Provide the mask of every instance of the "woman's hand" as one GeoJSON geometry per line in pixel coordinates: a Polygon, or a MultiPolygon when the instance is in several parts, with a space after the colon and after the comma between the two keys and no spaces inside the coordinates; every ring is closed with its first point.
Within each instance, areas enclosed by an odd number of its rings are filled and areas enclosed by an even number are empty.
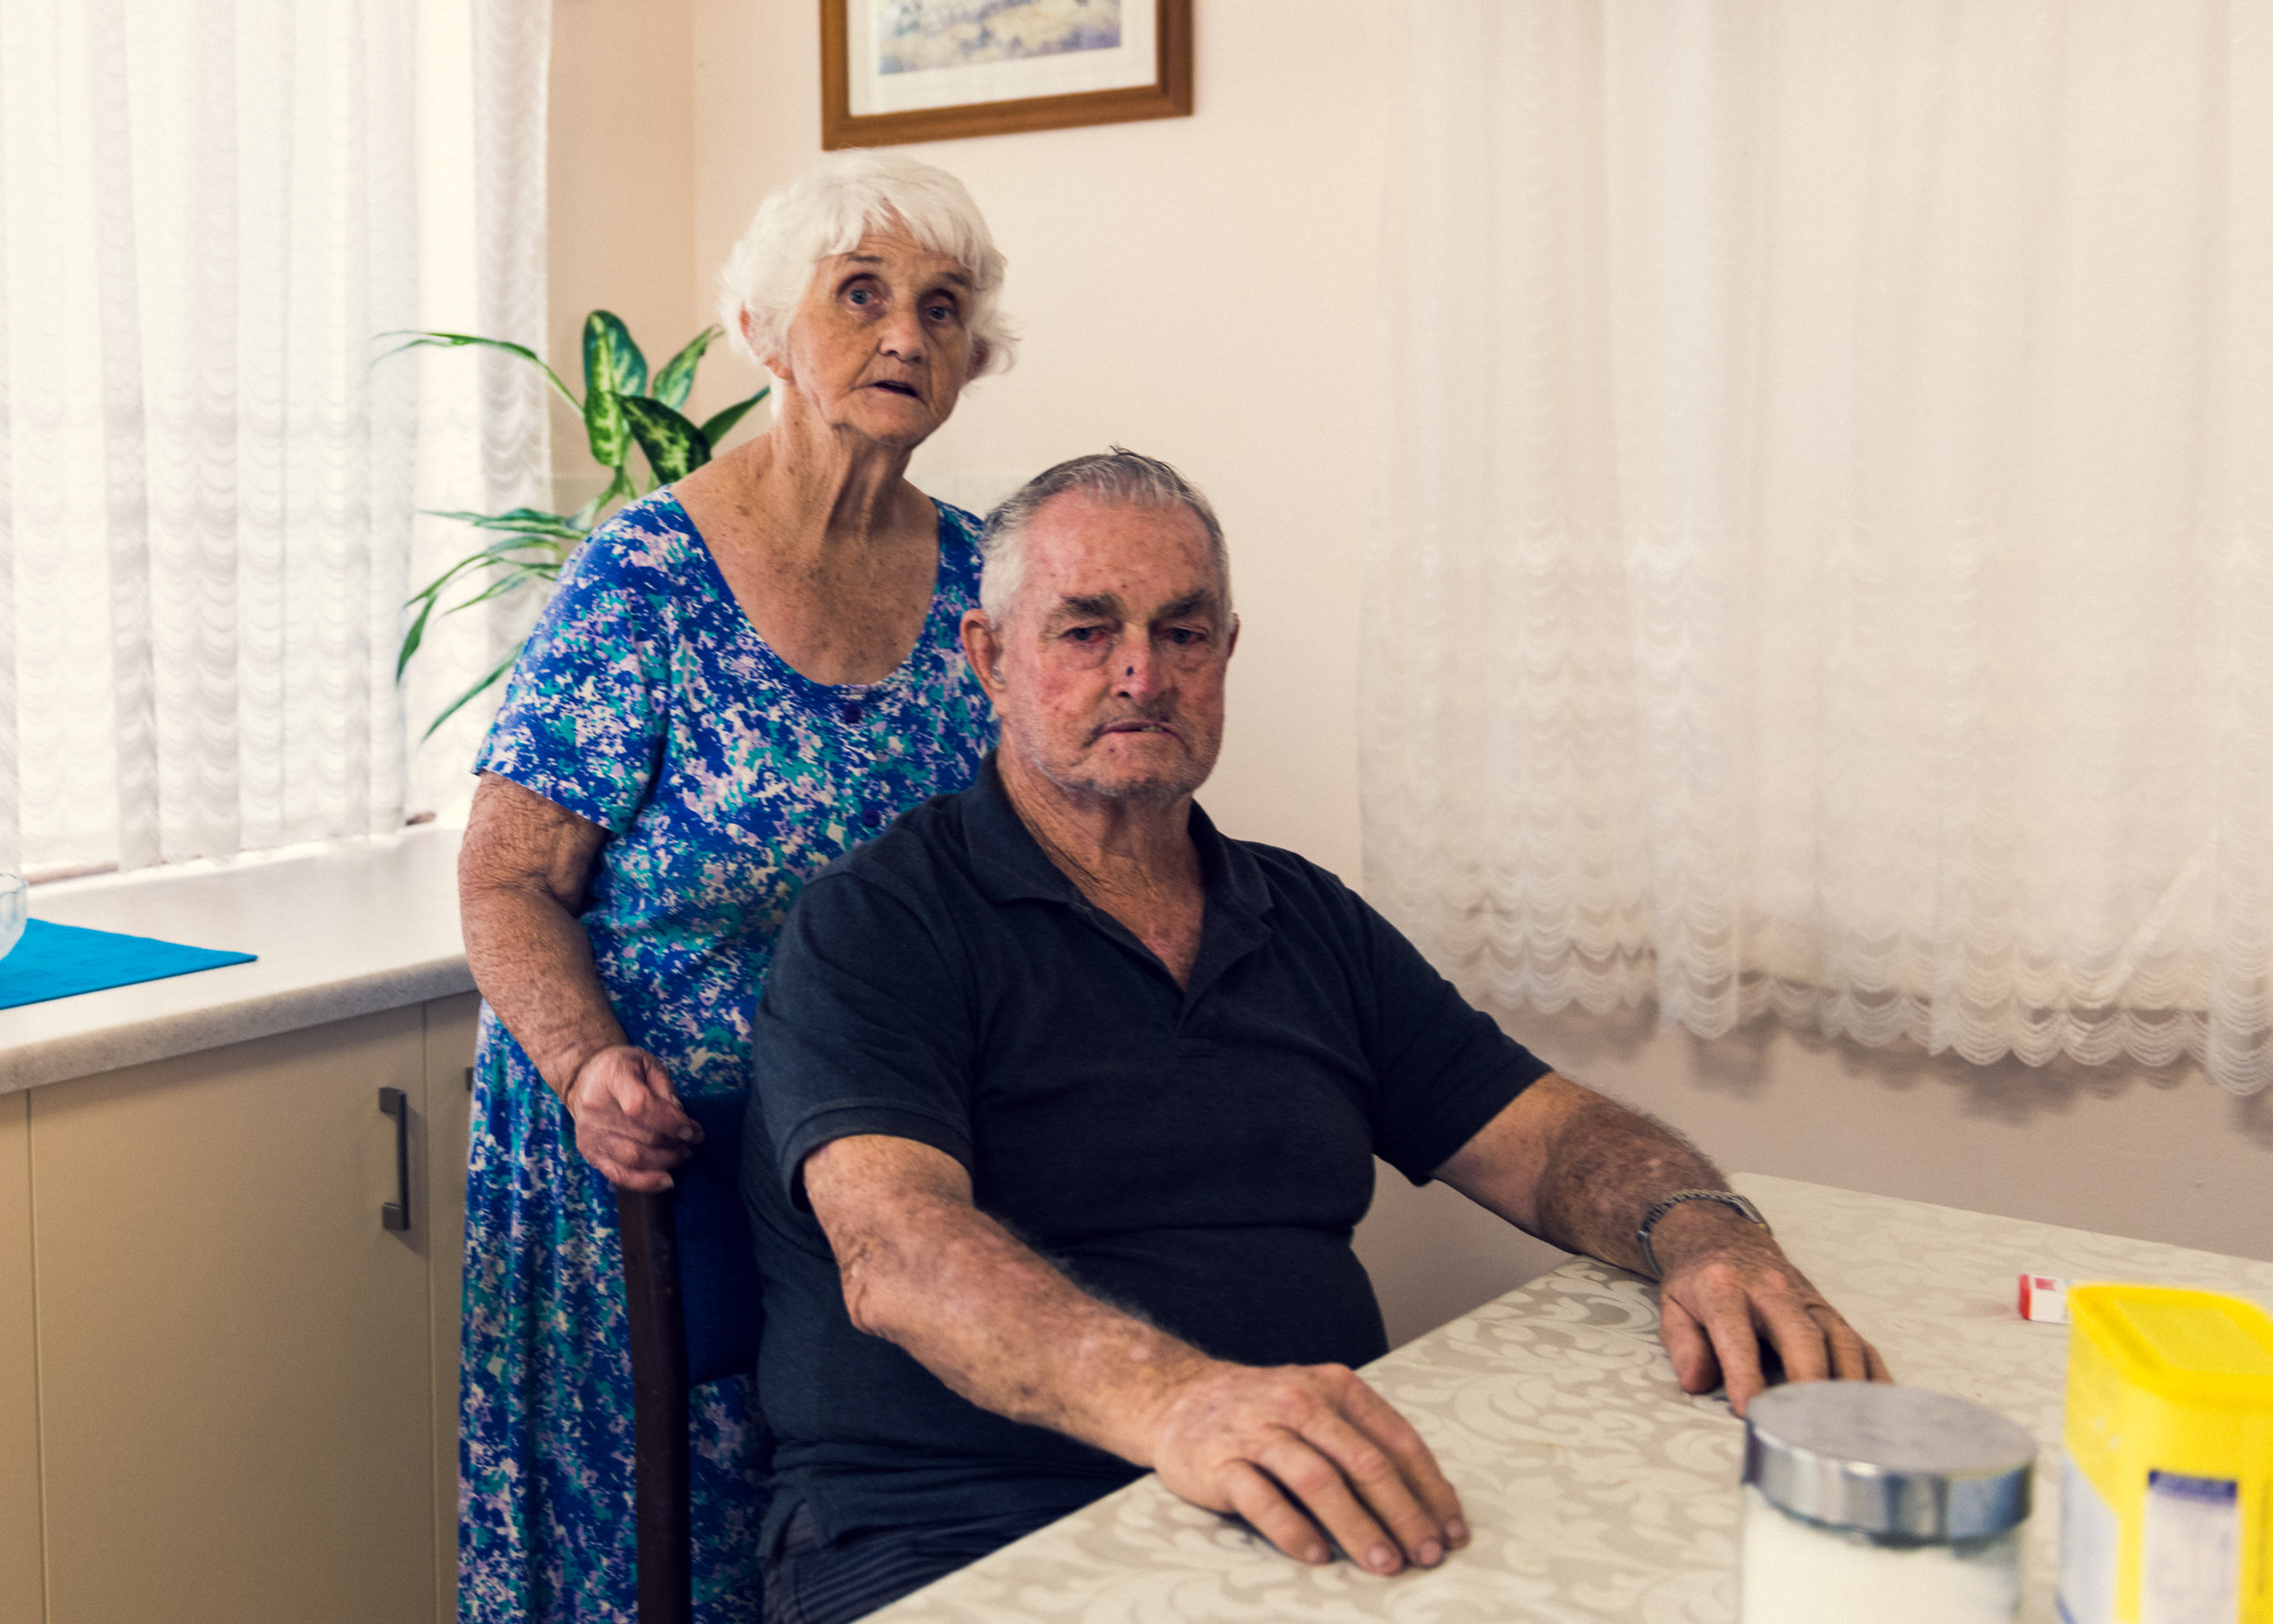
{"type": "Polygon", "coordinates": [[[653,1055],[630,1045],[616,1045],[595,1051],[579,1065],[562,1098],[575,1123],[576,1146],[583,1158],[620,1188],[656,1194],[674,1187],[669,1170],[686,1160],[703,1136],[701,1128],[684,1112],[664,1064],[653,1055]]]}

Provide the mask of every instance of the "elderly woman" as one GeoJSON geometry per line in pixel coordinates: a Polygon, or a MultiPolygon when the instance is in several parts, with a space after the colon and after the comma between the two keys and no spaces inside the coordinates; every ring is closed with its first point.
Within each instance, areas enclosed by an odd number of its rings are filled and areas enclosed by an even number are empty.
{"type": "MultiPolygon", "coordinates": [[[[962,185],[905,155],[840,154],[765,203],[722,274],[722,316],[731,341],[776,378],[776,421],[768,432],[613,516],[576,555],[526,647],[485,748],[460,872],[467,952],[484,998],[469,1172],[461,1419],[461,1618],[470,1620],[623,1619],[635,1614],[631,1397],[613,1189],[661,1190],[697,1132],[678,1100],[746,1087],[749,1018],[776,931],[802,879],[916,801],[966,786],[993,739],[987,704],[957,651],[960,616],[977,602],[976,520],[923,496],[904,477],[911,452],[947,418],[968,381],[1009,361],[1009,340],[996,309],[1004,263],[962,185]]],[[[762,1439],[739,1379],[700,1389],[693,1445],[696,1617],[756,1619],[762,1439]]]]}

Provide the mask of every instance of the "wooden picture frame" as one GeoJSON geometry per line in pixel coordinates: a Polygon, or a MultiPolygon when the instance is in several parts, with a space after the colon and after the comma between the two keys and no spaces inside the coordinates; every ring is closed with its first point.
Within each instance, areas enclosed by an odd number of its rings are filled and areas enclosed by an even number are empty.
{"type": "MultiPolygon", "coordinates": [[[[854,54],[870,12],[856,19],[851,8],[870,6],[875,0],[821,0],[822,144],[825,149],[902,144],[1191,115],[1192,111],[1192,0],[1116,0],[1116,22],[1141,10],[1148,19],[1154,46],[1151,82],[1061,94],[1016,95],[1015,81],[1023,75],[1042,79],[1060,60],[1045,55],[1030,61],[988,62],[994,78],[1013,93],[905,110],[855,113],[854,54]]],[[[871,63],[866,68],[872,85],[884,82],[871,63]]]]}

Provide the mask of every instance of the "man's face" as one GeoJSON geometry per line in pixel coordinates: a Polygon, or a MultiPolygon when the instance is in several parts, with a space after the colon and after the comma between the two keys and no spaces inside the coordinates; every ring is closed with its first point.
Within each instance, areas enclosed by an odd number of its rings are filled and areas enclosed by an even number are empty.
{"type": "Polygon", "coordinates": [[[1108,505],[1081,492],[1052,498],[1035,516],[1026,535],[1026,576],[998,628],[975,611],[965,619],[966,649],[1003,719],[1003,750],[1070,795],[1111,800],[1172,799],[1195,792],[1213,769],[1222,737],[1226,668],[1237,635],[1201,521],[1187,508],[1108,505]]]}

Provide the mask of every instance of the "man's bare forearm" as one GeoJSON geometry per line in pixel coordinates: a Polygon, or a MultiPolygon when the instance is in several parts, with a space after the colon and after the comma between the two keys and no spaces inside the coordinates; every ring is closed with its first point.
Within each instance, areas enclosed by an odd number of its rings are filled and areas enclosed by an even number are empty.
{"type": "MultiPolygon", "coordinates": [[[[1567,1078],[1552,1073],[1537,1080],[1437,1170],[1436,1175],[1517,1226],[1558,1246],[1634,1269],[1644,1265],[1634,1234],[1653,1203],[1681,1188],[1726,1189],[1726,1179],[1707,1158],[1669,1128],[1567,1078]]],[[[1737,1238],[1735,1228],[1759,1238],[1762,1232],[1727,1207],[1712,1203],[1686,1203],[1665,1215],[1651,1238],[1661,1264],[1703,1238],[1737,1238]]]]}
{"type": "Polygon", "coordinates": [[[807,1161],[807,1184],[829,1229],[854,1326],[898,1345],[971,1403],[1013,1419],[1052,1429],[1149,1468],[1157,1421],[1177,1385],[1213,1363],[1190,1345],[1093,1296],[953,1189],[926,1176],[914,1190],[906,1168],[943,1156],[904,1141],[893,1142],[891,1178],[848,1173],[844,1144],[876,1148],[875,1140],[851,1140],[826,1146],[807,1161]]]}
{"type": "Polygon", "coordinates": [[[900,1347],[961,1396],[986,1410],[1064,1433],[1157,1472],[1167,1488],[1195,1504],[1245,1518],[1282,1549],[1307,1562],[1329,1559],[1328,1535],[1374,1573],[1393,1573],[1407,1560],[1432,1565],[1469,1539],[1456,1493],[1417,1431],[1355,1374],[1340,1365],[1250,1367],[1215,1359],[1138,1318],[1099,1300],[974,1205],[966,1170],[939,1149],[887,1135],[858,1135],[830,1142],[804,1160],[806,1189],[836,1255],[852,1324],[900,1347]]]}
{"type": "MultiPolygon", "coordinates": [[[[1639,1271],[1645,1265],[1635,1233],[1652,1205],[1666,1195],[1685,1188],[1727,1189],[1727,1179],[1712,1162],[1677,1133],[1642,1114],[1591,1092],[1560,1124],[1538,1184],[1537,1200],[1541,1235],[1555,1244],[1639,1271]]],[[[1707,1203],[1711,1211],[1746,1221],[1727,1208],[1707,1203]]],[[[1660,1223],[1674,1223],[1673,1213],[1660,1223]]]]}

